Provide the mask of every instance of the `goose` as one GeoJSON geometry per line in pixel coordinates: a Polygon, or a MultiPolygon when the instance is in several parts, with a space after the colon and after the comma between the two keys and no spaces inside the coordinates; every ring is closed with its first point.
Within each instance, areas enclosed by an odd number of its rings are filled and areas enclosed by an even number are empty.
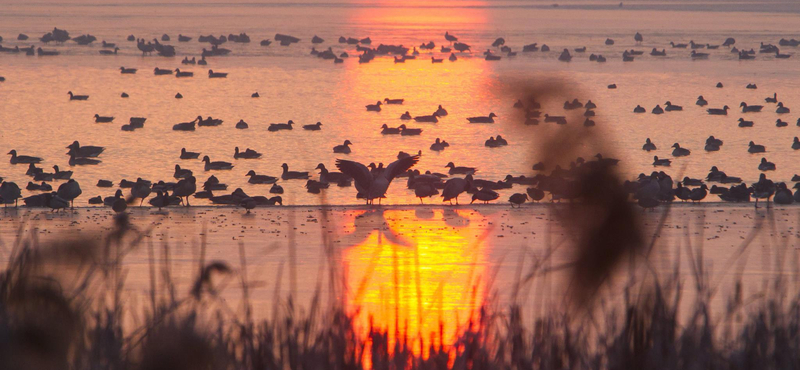
{"type": "Polygon", "coordinates": [[[472,183],[473,179],[471,174],[467,174],[465,178],[452,178],[446,181],[442,190],[441,195],[443,202],[450,202],[451,206],[454,198],[458,206],[458,196],[462,193],[466,192],[472,188],[472,183]]]}
{"type": "Polygon", "coordinates": [[[758,170],[763,171],[772,171],[776,170],[776,165],[772,162],[767,161],[766,158],[762,157],[761,161],[758,167],[758,170]]]}
{"type": "Polygon", "coordinates": [[[432,197],[439,194],[439,191],[434,184],[423,182],[419,182],[414,184],[413,188],[416,197],[420,198],[420,204],[423,204],[423,197],[432,197]]]}
{"type": "Polygon", "coordinates": [[[766,152],[765,146],[756,144],[752,141],[750,141],[748,145],[748,153],[762,153],[766,152]]]}
{"type": "Polygon", "coordinates": [[[639,105],[638,105],[634,108],[633,113],[645,113],[646,111],[647,110],[639,105]]]}
{"type": "Polygon", "coordinates": [[[659,106],[661,105],[656,105],[651,112],[653,114],[662,114],[664,113],[664,109],[659,106]]]}
{"type": "Polygon", "coordinates": [[[586,46],[582,46],[584,47],[574,48],[573,50],[578,53],[582,53],[586,52],[587,48],[586,46]]]}
{"type": "Polygon", "coordinates": [[[662,51],[659,51],[655,48],[653,48],[650,53],[651,56],[665,56],[667,55],[665,49],[662,49],[662,51]]]}
{"type": "Polygon", "coordinates": [[[129,96],[126,92],[122,92],[121,94],[121,98],[129,98],[129,96]]]}
{"type": "Polygon", "coordinates": [[[528,200],[528,198],[527,194],[521,193],[515,193],[509,197],[509,201],[511,204],[513,209],[515,204],[519,207],[528,200]]]}
{"type": "Polygon", "coordinates": [[[707,109],[707,113],[710,115],[727,115],[727,110],[728,112],[729,108],[726,104],[722,109],[716,108],[711,108],[707,109]]]}
{"type": "Polygon", "coordinates": [[[72,177],[73,171],[60,171],[59,167],[56,165],[53,166],[54,172],[54,179],[59,180],[68,180],[72,177]]]}
{"type": "Polygon", "coordinates": [[[452,175],[461,174],[465,175],[469,174],[473,174],[478,171],[475,169],[477,168],[469,167],[460,166],[462,167],[455,166],[454,162],[450,162],[445,166],[443,167],[448,168],[449,168],[449,174],[452,175]]]}
{"type": "Polygon", "coordinates": [[[199,152],[191,152],[186,150],[186,148],[181,148],[180,160],[181,159],[198,159],[200,154],[199,152]]]}
{"type": "Polygon", "coordinates": [[[111,116],[100,116],[97,114],[94,115],[95,121],[97,123],[109,123],[113,121],[115,117],[111,116]]]}
{"type": "Polygon", "coordinates": [[[121,74],[135,74],[137,71],[138,70],[134,68],[130,68],[120,67],[121,74]]]}
{"type": "Polygon", "coordinates": [[[432,64],[441,63],[443,63],[444,58],[437,58],[431,57],[431,60],[432,64]]]}
{"type": "Polygon", "coordinates": [[[41,168],[35,167],[37,166],[33,163],[29,163],[28,170],[27,168],[26,175],[29,176],[33,176],[35,175],[43,172],[43,169],[41,168]]]}
{"type": "Polygon", "coordinates": [[[384,101],[386,104],[393,105],[402,105],[404,101],[404,99],[393,99],[385,98],[384,101]]]}
{"type": "Polygon", "coordinates": [[[29,181],[27,187],[26,185],[26,190],[33,191],[52,191],[52,186],[43,181],[41,184],[36,184],[32,182],[29,181]]]}
{"type": "Polygon", "coordinates": [[[123,194],[122,190],[118,189],[113,196],[102,198],[101,203],[105,205],[106,206],[112,206],[117,200],[122,199],[124,200],[123,194]]]}
{"type": "MultiPolygon", "coordinates": [[[[487,147],[492,148],[496,148],[501,146],[495,139],[493,136],[486,140],[484,145],[487,147]]],[[[432,144],[431,149],[432,150],[434,150],[432,144]]],[[[435,146],[438,143],[434,143],[435,146]]]]}
{"type": "Polygon", "coordinates": [[[794,203],[794,198],[792,193],[787,187],[785,183],[782,182],[777,185],[775,193],[773,200],[775,204],[787,205],[794,203]]]}
{"type": "Polygon", "coordinates": [[[673,144],[672,148],[674,148],[672,155],[676,157],[687,156],[691,153],[690,150],[683,148],[680,147],[679,143],[674,143],[676,144],[673,144]]]}
{"type": "Polygon", "coordinates": [[[254,170],[250,170],[245,176],[249,176],[248,183],[253,184],[273,184],[277,182],[278,178],[276,177],[265,175],[258,175],[254,170]]]}
{"type": "Polygon", "coordinates": [[[276,183],[273,183],[269,191],[269,193],[274,194],[283,194],[284,192],[284,188],[276,183]]]}
{"type": "Polygon", "coordinates": [[[73,207],[73,202],[77,197],[81,195],[82,191],[78,182],[71,178],[69,181],[65,183],[60,185],[57,191],[57,195],[64,200],[70,203],[70,206],[73,207]]]}
{"type": "Polygon", "coordinates": [[[456,55],[453,53],[451,53],[448,59],[451,62],[453,62],[457,60],[458,59],[456,55]]]}
{"type": "Polygon", "coordinates": [[[544,118],[544,122],[552,122],[563,125],[567,123],[566,118],[563,116],[551,116],[545,113],[544,118]]]}
{"type": "Polygon", "coordinates": [[[438,137],[435,141],[430,147],[430,150],[435,151],[442,151],[446,148],[445,147],[438,137]]]}
{"type": "Polygon", "coordinates": [[[178,166],[176,163],[173,177],[176,179],[181,179],[186,178],[193,175],[192,171],[188,169],[182,169],[179,164],[178,166]]]}
{"type": "Polygon", "coordinates": [[[229,170],[233,168],[233,164],[228,162],[220,161],[211,162],[209,156],[203,156],[204,167],[205,171],[214,170],[229,170]]]}
{"type": "Polygon", "coordinates": [[[196,179],[193,175],[181,180],[176,183],[172,195],[178,197],[183,203],[183,198],[186,198],[186,206],[189,207],[189,196],[193,195],[196,191],[196,179]]]}
{"type": "Polygon", "coordinates": [[[754,123],[753,121],[747,121],[742,118],[739,118],[738,123],[739,121],[738,126],[741,127],[753,127],[754,123]]]}
{"type": "Polygon", "coordinates": [[[91,198],[88,200],[88,204],[92,205],[96,205],[103,204],[103,199],[102,197],[98,195],[99,196],[91,198]]]}
{"type": "Polygon", "coordinates": [[[775,58],[778,59],[787,59],[791,57],[791,54],[781,54],[777,48],[775,51],[775,58]]]}
{"type": "MultiPolygon", "coordinates": [[[[195,125],[197,121],[197,119],[188,122],[184,122],[173,125],[172,129],[176,131],[194,131],[195,129],[195,125]]],[[[190,159],[194,159],[192,158],[187,158],[190,159]]]]}
{"type": "Polygon", "coordinates": [[[385,135],[392,134],[400,134],[402,130],[401,128],[391,128],[389,127],[385,124],[384,123],[381,127],[382,131],[381,130],[381,134],[385,135]]]}
{"type": "Polygon", "coordinates": [[[192,65],[196,64],[196,61],[194,57],[191,60],[186,57],[181,61],[182,64],[187,65],[192,65]]]}
{"type": "Polygon", "coordinates": [[[291,126],[295,123],[291,120],[290,120],[286,123],[271,123],[268,128],[268,131],[273,132],[274,132],[282,130],[291,130],[294,128],[291,126]]]}
{"type": "Polygon", "coordinates": [[[707,140],[703,150],[711,152],[712,151],[719,151],[720,149],[720,144],[716,142],[707,140]]]}
{"type": "Polygon", "coordinates": [[[377,104],[371,104],[366,106],[366,110],[369,111],[381,112],[381,107],[382,103],[379,101],[375,103],[377,104]]]}
{"type": "Polygon", "coordinates": [[[307,125],[303,125],[303,129],[305,130],[316,131],[321,130],[321,126],[322,126],[321,122],[316,122],[318,123],[307,125]]]}
{"type": "Polygon", "coordinates": [[[154,75],[158,76],[163,75],[169,75],[173,74],[173,71],[170,69],[161,69],[157,67],[154,70],[154,75]]]}
{"type": "Polygon", "coordinates": [[[419,128],[407,128],[405,124],[403,124],[398,127],[400,130],[400,134],[403,136],[413,136],[420,135],[423,130],[419,128]]]}
{"type": "Polygon", "coordinates": [[[288,170],[288,164],[284,163],[280,166],[284,169],[282,174],[281,179],[285,180],[296,179],[308,179],[309,177],[309,173],[307,172],[291,171],[288,170]]]}
{"type": "Polygon", "coordinates": [[[118,47],[114,47],[113,50],[108,50],[102,49],[104,50],[99,50],[99,54],[104,55],[116,55],[120,49],[118,47]]]}
{"type": "Polygon", "coordinates": [[[60,54],[58,51],[49,51],[43,50],[40,46],[37,50],[37,55],[42,56],[56,56],[60,54]]]}
{"type": "Polygon", "coordinates": [[[707,185],[703,184],[698,188],[692,189],[690,193],[689,194],[689,199],[693,202],[698,202],[702,200],[706,197],[708,193],[708,189],[707,185]]]}
{"type": "Polygon", "coordinates": [[[800,140],[797,138],[799,137],[794,137],[793,142],[791,148],[794,150],[799,150],[800,148],[800,140]]]}
{"type": "Polygon", "coordinates": [[[708,102],[704,99],[702,95],[698,96],[698,97],[695,105],[702,106],[700,107],[708,105],[708,102]]]}
{"type": "Polygon", "coordinates": [[[69,90],[68,94],[70,98],[68,99],[71,101],[75,100],[76,101],[83,101],[88,100],[89,96],[87,95],[75,95],[70,91],[69,90]]]}
{"type": "Polygon", "coordinates": [[[723,88],[723,84],[720,82],[719,81],[716,85],[717,88],[723,88]]]}
{"type": "Polygon", "coordinates": [[[438,117],[443,117],[448,115],[448,112],[441,106],[443,105],[438,105],[438,107],[436,111],[433,113],[438,117]]]}
{"type": "MultiPolygon", "coordinates": [[[[401,115],[400,119],[403,120],[411,120],[412,118],[411,114],[407,111],[401,115]]],[[[436,121],[436,122],[433,123],[439,122],[438,121],[438,117],[436,121]]],[[[435,116],[435,115],[436,114],[432,115],[435,116]]]]}
{"type": "Polygon", "coordinates": [[[34,164],[42,162],[42,158],[31,156],[21,155],[17,155],[17,151],[13,149],[6,154],[11,155],[10,164],[34,164]]]}
{"type": "MultiPolygon", "coordinates": [[[[431,115],[419,116],[415,116],[414,119],[417,122],[434,123],[438,123],[438,118],[435,113],[431,115]]],[[[401,116],[402,120],[403,116],[401,116]]]]}
{"type": "Polygon", "coordinates": [[[655,144],[653,143],[652,142],[650,138],[647,138],[645,143],[642,148],[644,150],[649,152],[650,151],[657,150],[657,148],[655,144]]]}
{"type": "Polygon", "coordinates": [[[105,147],[95,146],[81,146],[77,140],[65,148],[73,150],[76,157],[96,157],[100,155],[104,151],[105,147]]]}
{"type": "Polygon", "coordinates": [[[315,180],[309,179],[306,183],[304,187],[306,188],[308,193],[316,194],[320,194],[321,190],[322,189],[326,189],[329,187],[329,183],[325,183],[319,182],[315,180]]]}
{"type": "Polygon", "coordinates": [[[709,55],[708,53],[699,53],[694,50],[692,50],[690,54],[690,55],[693,60],[700,59],[706,59],[710,56],[709,55]]]}
{"type": "Polygon", "coordinates": [[[95,159],[83,157],[76,157],[74,152],[75,151],[71,150],[68,153],[70,157],[68,164],[71,166],[81,165],[96,165],[102,162],[101,161],[96,159],[95,159]]]}
{"type": "Polygon", "coordinates": [[[228,74],[229,73],[214,72],[213,70],[209,69],[208,74],[209,78],[226,78],[228,74]]]}
{"type": "Polygon", "coordinates": [[[776,122],[776,127],[786,127],[788,126],[788,122],[782,121],[781,119],[777,119],[776,122]]]}
{"type": "Polygon", "coordinates": [[[757,89],[757,85],[752,83],[746,85],[746,89],[757,89]]]}
{"type": "Polygon", "coordinates": [[[496,142],[500,145],[504,146],[508,145],[508,144],[507,140],[502,137],[501,135],[497,135],[495,139],[496,142]]]}
{"type": "Polygon", "coordinates": [[[699,186],[703,185],[703,181],[700,179],[695,179],[688,177],[685,176],[684,179],[678,184],[682,183],[686,186],[699,186]]]}
{"type": "Polygon", "coordinates": [[[54,174],[52,173],[45,173],[40,169],[39,168],[40,172],[38,172],[33,175],[34,181],[53,181],[54,179],[54,174]]]}
{"type": "Polygon", "coordinates": [[[189,77],[193,77],[193,72],[184,72],[179,70],[181,69],[175,69],[175,76],[178,78],[189,77]]]}
{"type": "Polygon", "coordinates": [[[674,48],[687,48],[688,46],[688,44],[675,44],[674,42],[670,42],[670,45],[674,48]]]}
{"type": "Polygon", "coordinates": [[[240,152],[238,146],[235,149],[234,158],[237,159],[255,159],[259,158],[263,155],[262,154],[256,151],[249,148],[242,152],[240,152]]]}
{"type": "Polygon", "coordinates": [[[249,126],[246,122],[241,119],[237,122],[235,126],[236,129],[245,129],[249,128],[249,126]]]}
{"type": "Polygon", "coordinates": [[[113,183],[109,180],[107,180],[99,179],[97,184],[95,185],[98,187],[105,188],[109,188],[113,186],[113,183]]]}
{"type": "Polygon", "coordinates": [[[1,183],[0,184],[0,203],[4,203],[4,207],[9,204],[13,203],[16,208],[19,197],[21,199],[21,190],[17,184],[13,182],[6,181],[1,183]]]}
{"type": "Polygon", "coordinates": [[[366,199],[367,204],[374,204],[374,199],[380,199],[385,197],[385,194],[392,180],[412,167],[420,160],[418,155],[408,157],[399,159],[391,163],[382,172],[372,172],[367,167],[360,163],[352,161],[337,159],[336,164],[337,167],[342,173],[354,178],[356,190],[358,191],[357,198],[361,198],[366,199]]]}
{"type": "Polygon", "coordinates": [[[789,108],[784,106],[782,102],[779,102],[777,106],[776,113],[781,114],[790,113],[790,109],[789,108]]]}
{"type": "Polygon", "coordinates": [[[351,150],[349,146],[353,144],[349,140],[345,140],[343,144],[342,145],[338,145],[333,147],[333,153],[346,154],[350,154],[351,150]]]}
{"type": "Polygon", "coordinates": [[[339,182],[350,178],[348,176],[340,172],[331,172],[326,168],[324,164],[320,163],[315,169],[319,170],[320,172],[319,176],[320,180],[319,181],[323,183],[335,182],[339,182]]]}
{"type": "Polygon", "coordinates": [[[589,109],[596,109],[597,105],[590,100],[588,100],[584,106],[584,108],[589,109]]]}
{"type": "Polygon", "coordinates": [[[181,93],[176,93],[175,98],[178,99],[182,99],[183,97],[181,93]]]}
{"type": "Polygon", "coordinates": [[[670,166],[671,162],[671,160],[669,159],[659,159],[658,156],[654,156],[654,159],[653,166],[670,166]]]}
{"type": "Polygon", "coordinates": [[[142,117],[131,117],[129,121],[130,126],[134,128],[143,128],[145,121],[146,123],[146,118],[142,117]]]}
{"type": "Polygon", "coordinates": [[[774,96],[765,98],[765,102],[768,103],[777,103],[777,93],[773,93],[773,95],[774,96]]]}
{"type": "Polygon", "coordinates": [[[665,104],[664,112],[665,111],[669,112],[672,111],[682,111],[683,109],[683,107],[682,106],[674,105],[669,101],[668,100],[665,104]]]}
{"type": "Polygon", "coordinates": [[[746,102],[741,102],[740,107],[742,108],[742,112],[744,113],[753,112],[760,112],[763,108],[763,106],[759,105],[747,105],[746,102]]]}

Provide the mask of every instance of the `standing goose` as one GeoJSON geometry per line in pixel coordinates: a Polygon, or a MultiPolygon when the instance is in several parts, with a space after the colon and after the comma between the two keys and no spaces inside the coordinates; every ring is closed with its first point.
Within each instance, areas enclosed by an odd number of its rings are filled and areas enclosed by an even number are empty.
{"type": "Polygon", "coordinates": [[[228,162],[220,161],[211,162],[209,156],[203,156],[204,167],[205,171],[214,170],[229,170],[233,168],[233,164],[228,162]]]}
{"type": "Polygon", "coordinates": [[[12,182],[5,181],[0,184],[0,201],[5,207],[9,204],[14,204],[15,208],[17,206],[18,200],[21,196],[21,190],[16,183],[12,182]]]}
{"type": "Polygon", "coordinates": [[[374,204],[374,199],[380,199],[385,197],[385,194],[392,180],[412,167],[420,160],[418,155],[413,156],[403,158],[395,161],[390,164],[381,172],[371,172],[367,167],[360,163],[352,161],[337,159],[336,166],[343,173],[353,178],[355,182],[355,186],[358,192],[357,197],[366,199],[367,204],[374,204]]]}
{"type": "Polygon", "coordinates": [[[65,183],[60,185],[57,191],[57,195],[63,199],[69,202],[71,207],[74,207],[73,204],[74,199],[81,195],[82,191],[78,182],[71,178],[69,181],[65,183]]]}
{"type": "Polygon", "coordinates": [[[74,166],[79,165],[79,166],[88,165],[96,165],[102,162],[97,159],[82,157],[77,157],[72,149],[67,153],[70,157],[68,163],[70,166],[74,166]]]}
{"type": "Polygon", "coordinates": [[[349,146],[353,144],[349,140],[345,140],[343,144],[333,147],[333,151],[334,153],[345,154],[350,154],[351,150],[349,146]]]}
{"type": "Polygon", "coordinates": [[[297,179],[308,179],[309,177],[309,172],[291,171],[287,170],[289,169],[288,165],[289,164],[283,163],[281,167],[283,168],[282,176],[280,177],[284,180],[297,179]]]}
{"type": "Polygon", "coordinates": [[[70,101],[76,100],[77,101],[83,101],[88,100],[89,96],[87,95],[75,95],[70,91],[69,90],[68,94],[70,97],[70,101]]]}
{"type": "Polygon", "coordinates": [[[468,117],[467,120],[471,123],[494,123],[494,118],[498,116],[493,113],[491,113],[487,116],[468,117]]]}
{"type": "Polygon", "coordinates": [[[510,204],[511,203],[513,209],[515,204],[519,207],[528,200],[528,198],[527,194],[523,193],[516,193],[512,195],[511,195],[509,199],[510,204]]]}
{"type": "Polygon", "coordinates": [[[39,163],[43,160],[41,158],[32,156],[19,155],[18,156],[16,150],[12,150],[8,152],[8,155],[11,155],[10,164],[34,164],[39,163]]]}
{"type": "Polygon", "coordinates": [[[452,206],[452,200],[455,199],[456,201],[456,205],[458,205],[458,197],[461,193],[466,192],[472,187],[473,176],[469,174],[464,178],[452,178],[446,181],[443,189],[442,190],[442,194],[443,202],[449,201],[452,206]]]}
{"type": "Polygon", "coordinates": [[[181,197],[181,202],[183,202],[183,198],[186,198],[185,206],[190,206],[189,201],[189,197],[196,192],[196,178],[193,176],[189,176],[186,178],[178,181],[174,188],[173,192],[173,196],[181,197]]]}

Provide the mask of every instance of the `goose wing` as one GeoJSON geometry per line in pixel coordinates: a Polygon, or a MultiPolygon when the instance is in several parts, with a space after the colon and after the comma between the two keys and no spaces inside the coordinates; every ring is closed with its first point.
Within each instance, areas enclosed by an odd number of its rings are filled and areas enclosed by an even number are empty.
{"type": "Polygon", "coordinates": [[[342,173],[352,177],[359,186],[365,189],[369,188],[373,180],[372,174],[367,167],[360,163],[353,161],[337,159],[336,166],[342,173]]]}
{"type": "Polygon", "coordinates": [[[416,164],[419,160],[419,155],[414,155],[414,156],[403,158],[389,164],[383,174],[390,181],[401,174],[405,172],[416,164]]]}

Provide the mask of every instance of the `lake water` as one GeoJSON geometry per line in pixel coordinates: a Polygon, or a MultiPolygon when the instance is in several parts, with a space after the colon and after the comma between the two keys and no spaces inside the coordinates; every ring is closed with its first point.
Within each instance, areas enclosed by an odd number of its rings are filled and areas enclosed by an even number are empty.
{"type": "MultiPolygon", "coordinates": [[[[569,92],[543,97],[542,113],[564,115],[563,100],[590,99],[598,105],[595,131],[604,133],[604,154],[621,159],[626,176],[652,171],[652,156],[670,157],[672,142],[693,150],[693,155],[673,161],[672,176],[704,177],[711,165],[751,182],[759,177],[758,163],[763,155],[778,166],[770,178],[786,181],[796,172],[791,144],[800,108],[797,92],[800,69],[795,47],[780,50],[793,56],[783,61],[762,53],[753,61],[739,61],[726,47],[709,51],[709,60],[691,61],[688,49],[670,49],[669,41],[720,44],[727,37],[735,37],[739,48],[758,48],[760,42],[774,43],[797,34],[798,9],[797,3],[709,3],[643,2],[619,6],[612,2],[573,2],[555,8],[548,2],[410,2],[210,3],[178,2],[162,3],[72,2],[5,2],[0,17],[0,33],[5,47],[26,46],[56,26],[76,36],[89,33],[99,38],[92,46],[79,46],[72,42],[44,47],[62,52],[58,57],[33,57],[0,53],[0,75],[7,79],[0,86],[0,149],[44,157],[43,167],[68,167],[64,147],[73,141],[107,147],[100,165],[72,168],[85,193],[75,204],[85,205],[89,196],[112,194],[114,189],[93,188],[98,179],[171,179],[175,163],[193,170],[201,183],[207,176],[200,161],[181,161],[178,156],[181,147],[210,156],[211,160],[236,162],[234,170],[213,173],[232,190],[239,186],[250,195],[266,195],[269,185],[247,185],[245,174],[251,169],[260,174],[279,175],[284,161],[292,170],[311,171],[321,162],[333,170],[335,158],[389,164],[400,151],[424,153],[417,169],[444,172],[446,163],[479,168],[476,177],[498,181],[507,175],[531,174],[530,167],[544,156],[537,145],[556,130],[551,123],[525,127],[513,106],[519,86],[557,78],[569,92]],[[435,52],[422,51],[418,59],[396,65],[390,57],[379,57],[367,64],[358,64],[355,47],[337,43],[338,37],[371,37],[373,47],[381,43],[414,46],[433,40],[435,52]],[[196,37],[245,32],[253,39],[249,44],[226,43],[230,56],[209,58],[208,67],[180,65],[183,56],[198,56],[203,46],[196,37]],[[127,34],[151,40],[165,33],[171,35],[178,57],[142,56],[127,34]],[[447,58],[440,50],[446,30],[472,46],[473,53],[458,53],[459,61],[430,64],[429,56],[447,58]],[[221,118],[225,124],[192,132],[172,132],[171,126],[198,116],[221,118]],[[761,104],[774,92],[793,113],[776,115],[774,104],[767,104],[763,113],[739,114],[739,103],[761,104]],[[339,65],[310,56],[310,38],[316,34],[326,41],[315,47],[352,55],[339,65]],[[496,62],[484,61],[482,53],[499,36],[519,55],[496,62]],[[398,118],[405,110],[417,115],[431,114],[440,103],[451,113],[437,124],[406,122],[398,118]],[[311,132],[300,129],[275,133],[266,130],[269,123],[291,120],[299,125],[323,122],[323,131],[311,132]],[[661,115],[631,113],[637,103],[648,109],[669,100],[685,110],[661,115]],[[423,129],[422,136],[381,136],[380,125],[395,127],[402,123],[423,129]],[[713,107],[732,106],[728,117],[711,117],[693,103],[701,93],[713,107]],[[302,42],[288,47],[258,45],[261,39],[271,39],[276,32],[298,36],[302,42]],[[197,76],[184,79],[152,75],[153,67],[194,71],[197,76]],[[405,98],[403,106],[385,106],[382,112],[367,112],[363,106],[385,98],[405,98]],[[259,160],[232,160],[234,146],[253,148],[265,155],[259,160]],[[144,129],[124,133],[119,129],[132,116],[147,117],[144,129]],[[708,153],[701,150],[709,134],[726,141],[720,152],[708,153]],[[494,125],[467,124],[466,117],[488,115],[491,111],[499,116],[494,125]],[[557,60],[560,49],[586,46],[569,64],[557,60]],[[116,57],[99,55],[100,40],[117,43],[121,49],[116,57]],[[503,148],[484,148],[484,140],[499,133],[511,143],[503,148]],[[621,51],[633,48],[646,52],[632,63],[621,62],[621,51]],[[521,46],[535,42],[552,47],[550,52],[522,53],[521,46]],[[334,155],[331,148],[347,139],[353,143],[351,155],[334,155]],[[452,144],[440,154],[427,149],[437,136],[452,144]],[[765,155],[747,154],[747,144],[751,140],[768,147],[765,155]],[[660,150],[646,154],[640,147],[649,136],[660,150]],[[86,102],[68,101],[67,91],[91,95],[86,102]],[[229,73],[228,79],[207,79],[208,68],[229,73]],[[95,124],[93,115],[116,116],[113,124],[95,124]],[[652,47],[668,49],[666,59],[647,55],[652,47]],[[756,122],[753,128],[738,128],[736,121],[741,116],[756,122]],[[588,62],[590,52],[607,56],[607,63],[588,62]],[[120,75],[119,66],[140,69],[136,75],[120,75]],[[249,130],[236,130],[233,126],[241,118],[250,124],[249,130]],[[636,46],[632,34],[642,32],[646,41],[636,46]],[[178,33],[194,37],[189,43],[177,43],[178,33]],[[18,32],[32,36],[30,42],[16,42],[18,32]],[[775,119],[790,122],[788,127],[776,128],[775,119]],[[757,83],[758,90],[744,89],[747,83],[757,83]],[[605,88],[610,82],[619,85],[615,91],[605,88]],[[616,41],[612,47],[604,44],[606,37],[616,41]],[[256,90],[262,98],[249,98],[256,90]]],[[[283,182],[286,204],[318,204],[321,197],[307,193],[301,181],[283,182]]],[[[327,189],[324,201],[335,204],[356,204],[354,188],[327,189]]],[[[412,192],[398,185],[390,188],[385,204],[417,203],[412,192]]],[[[25,185],[24,165],[13,166],[3,160],[0,176],[25,185]]],[[[590,142],[577,153],[589,158],[598,151],[590,142]]],[[[579,126],[584,117],[570,117],[570,126],[579,126]]],[[[504,198],[518,188],[500,192],[504,198]]]]}

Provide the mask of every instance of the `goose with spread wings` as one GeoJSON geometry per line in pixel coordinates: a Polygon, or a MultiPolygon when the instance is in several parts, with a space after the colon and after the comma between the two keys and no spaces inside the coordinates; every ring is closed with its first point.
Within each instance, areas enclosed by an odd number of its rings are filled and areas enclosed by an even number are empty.
{"type": "Polygon", "coordinates": [[[360,163],[347,160],[337,159],[336,166],[343,173],[353,178],[358,192],[357,198],[362,198],[367,200],[367,204],[374,204],[374,199],[380,199],[385,197],[385,194],[392,180],[399,175],[404,173],[419,161],[419,155],[415,155],[397,160],[388,165],[383,171],[375,173],[370,171],[367,167],[360,163]]]}

